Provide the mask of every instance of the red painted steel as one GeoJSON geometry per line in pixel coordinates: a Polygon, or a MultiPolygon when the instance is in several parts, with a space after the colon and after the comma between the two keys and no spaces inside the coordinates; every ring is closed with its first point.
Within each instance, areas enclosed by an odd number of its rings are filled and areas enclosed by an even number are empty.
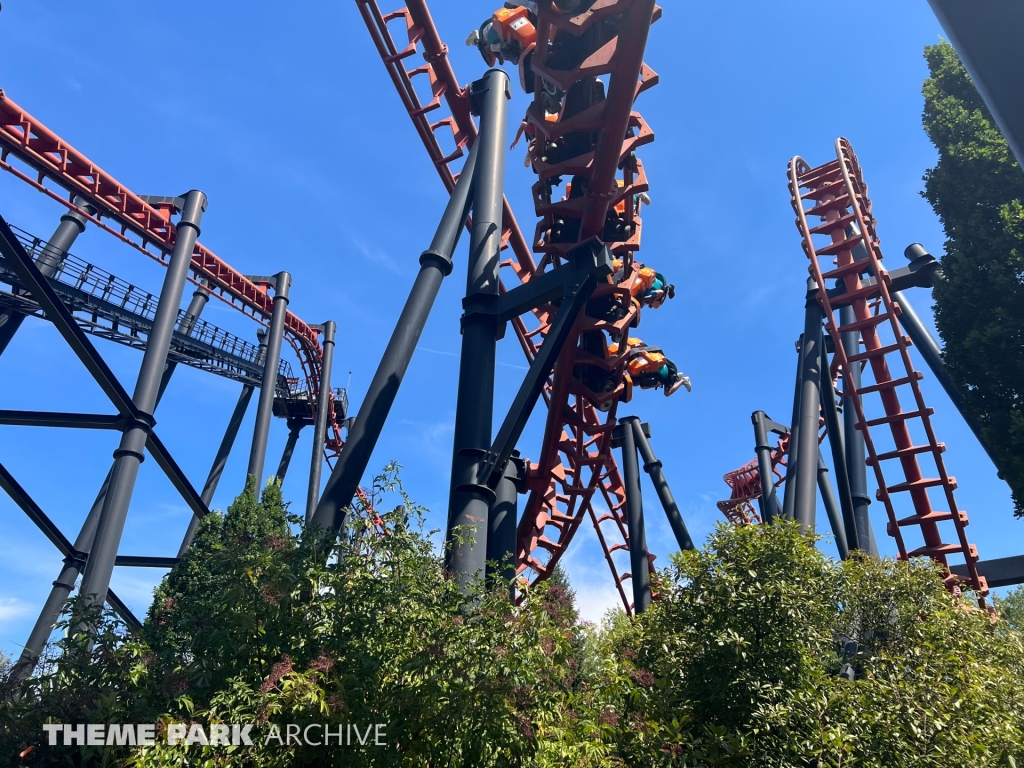
{"type": "MultiPolygon", "coordinates": [[[[977,574],[977,548],[966,539],[967,513],[958,508],[954,495],[956,480],[947,473],[942,455],[946,447],[936,439],[931,419],[932,410],[926,406],[919,384],[924,375],[916,370],[909,353],[910,339],[903,334],[899,323],[900,307],[891,295],[889,278],[884,266],[867,187],[853,149],[845,138],[836,141],[836,160],[812,169],[801,157],[794,158],[789,165],[789,188],[803,247],[810,261],[809,272],[819,285],[818,300],[824,311],[826,328],[833,340],[840,373],[861,362],[873,381],[856,388],[851,378],[843,377],[843,396],[852,396],[878,488],[877,499],[883,503],[889,520],[888,533],[896,539],[900,559],[927,555],[947,568],[950,555],[964,557],[968,573],[967,583],[978,592],[981,605],[988,590],[985,579],[977,574]],[[856,322],[842,327],[826,290],[830,280],[845,288],[845,298],[852,301],[856,322]],[[858,331],[864,351],[847,357],[840,339],[842,332],[858,331]],[[919,528],[924,545],[910,550],[904,541],[904,529],[919,528]],[[900,518],[896,512],[898,494],[906,494],[915,513],[900,518]],[[890,485],[882,470],[887,461],[901,477],[902,481],[890,485]],[[929,489],[936,489],[948,511],[935,511],[929,489]],[[869,260],[855,264],[853,249],[863,244],[869,260]],[[940,526],[952,525],[955,543],[944,543],[940,526]],[[867,284],[861,276],[866,265],[877,279],[867,284]],[[934,472],[926,476],[920,462],[929,460],[934,472]],[[870,394],[875,408],[869,417],[866,400],[870,394]],[[809,220],[819,218],[821,223],[813,227],[809,220]],[[873,300],[878,304],[874,313],[869,305],[873,300]],[[889,442],[894,450],[886,450],[882,443],[889,442]]],[[[958,578],[950,574],[946,580],[952,589],[958,578]]]]}
{"type": "MultiPolygon", "coordinates": [[[[757,509],[750,503],[762,497],[759,463],[756,458],[739,469],[727,473],[722,478],[732,491],[730,499],[717,502],[717,506],[730,523],[737,525],[760,524],[762,521],[757,509]]],[[[786,479],[780,468],[786,468],[789,442],[789,434],[781,437],[777,445],[771,449],[771,464],[774,476],[774,484],[777,489],[786,479]]]]}
{"type": "MultiPolygon", "coordinates": [[[[0,167],[89,219],[96,225],[165,265],[174,246],[176,231],[166,207],[150,205],[96,165],[0,91],[0,167]],[[73,201],[77,195],[86,199],[100,211],[93,216],[75,206],[73,201]],[[35,177],[12,164],[12,156],[34,171],[35,177]],[[67,200],[45,182],[50,180],[68,194],[67,200]],[[103,219],[108,219],[117,226],[112,226],[103,219]]],[[[212,294],[265,325],[273,312],[273,299],[262,286],[254,284],[200,243],[196,243],[193,253],[190,279],[195,282],[204,277],[212,294]]],[[[306,377],[311,402],[315,409],[319,388],[322,352],[316,331],[289,311],[285,325],[285,334],[297,354],[306,377]]],[[[342,444],[340,426],[335,416],[332,396],[326,452],[336,455],[342,444]]]]}
{"type": "MultiPolygon", "coordinates": [[[[610,96],[601,105],[563,121],[533,120],[538,129],[529,149],[532,163],[541,178],[534,190],[539,221],[533,249],[543,255],[538,264],[506,200],[504,209],[503,245],[507,246],[502,273],[512,285],[523,284],[559,264],[566,251],[585,237],[575,237],[572,242],[553,243],[548,236],[556,216],[586,220],[589,229],[602,234],[608,211],[622,203],[621,238],[607,243],[617,255],[631,254],[639,249],[640,225],[633,197],[647,190],[647,178],[633,152],[654,135],[631,106],[637,95],[657,82],[657,75],[641,62],[648,29],[660,12],[650,1],[597,0],[589,11],[572,18],[561,15],[547,1],[540,4],[538,40],[552,40],[559,32],[582,36],[597,24],[619,24],[591,57],[583,76],[606,76],[610,96]],[[550,141],[583,128],[623,137],[622,142],[603,138],[596,148],[557,166],[541,159],[550,141]],[[562,172],[584,176],[598,192],[578,200],[552,201],[545,180],[562,172]]],[[[630,575],[619,571],[612,554],[628,550],[622,479],[610,449],[617,402],[628,401],[632,388],[624,375],[624,356],[610,360],[576,346],[581,334],[604,332],[624,333],[639,311],[614,285],[601,285],[594,297],[617,295],[629,309],[625,317],[611,322],[581,317],[543,393],[550,410],[539,462],[531,466],[529,484],[531,491],[519,528],[517,557],[521,576],[530,583],[549,575],[585,518],[591,518],[625,607],[630,606],[623,583],[630,575]],[[585,388],[574,372],[581,365],[607,372],[611,385],[601,394],[585,388]],[[606,510],[594,507],[597,492],[606,510]]],[[[453,188],[455,175],[450,166],[477,136],[465,91],[459,84],[424,0],[408,0],[407,7],[384,15],[374,0],[355,0],[374,43],[414,125],[448,191],[453,188]],[[399,49],[388,25],[400,21],[408,43],[399,49]],[[404,63],[419,54],[426,63],[409,70],[404,63]],[[430,98],[421,100],[415,84],[421,81],[430,98]],[[443,100],[450,115],[439,117],[443,100]],[[440,148],[450,140],[453,150],[440,148]]],[[[533,360],[557,309],[549,304],[512,322],[528,360],[533,360]]],[[[580,74],[548,69],[542,52],[533,66],[542,76],[566,85],[580,74]]],[[[538,116],[536,101],[527,116],[538,116]]]]}

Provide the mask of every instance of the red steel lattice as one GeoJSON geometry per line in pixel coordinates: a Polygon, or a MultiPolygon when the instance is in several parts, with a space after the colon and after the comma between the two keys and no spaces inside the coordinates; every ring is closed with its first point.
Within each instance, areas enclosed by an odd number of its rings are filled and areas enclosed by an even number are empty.
{"type": "MultiPolygon", "coordinates": [[[[862,363],[874,382],[856,387],[851,377],[843,376],[843,395],[852,398],[878,488],[876,495],[886,508],[889,535],[895,537],[900,559],[928,556],[948,569],[948,557],[959,556],[966,561],[968,584],[977,591],[982,606],[988,589],[984,578],[977,573],[978,549],[966,539],[967,513],[958,508],[954,495],[956,480],[947,473],[942,455],[946,447],[936,439],[930,416],[934,411],[926,406],[919,382],[924,376],[915,369],[909,353],[910,339],[904,335],[899,325],[900,307],[892,298],[865,183],[852,146],[842,137],[835,142],[837,159],[812,169],[801,157],[794,158],[789,165],[789,187],[803,248],[810,261],[809,271],[819,286],[817,297],[825,313],[825,327],[833,340],[840,373],[862,363]],[[841,326],[827,291],[828,280],[845,290],[841,300],[852,305],[856,320],[841,326]],[[855,331],[860,335],[863,350],[848,356],[841,342],[841,334],[855,331]],[[904,531],[915,527],[920,531],[924,545],[910,549],[905,542],[904,531]],[[895,501],[901,493],[908,497],[915,513],[898,517],[895,501]],[[868,417],[865,400],[869,395],[877,398],[884,415],[868,417]],[[903,479],[891,486],[883,474],[883,466],[891,466],[903,479]],[[948,512],[934,509],[929,491],[939,493],[948,512]],[[868,261],[856,262],[852,251],[861,244],[866,250],[868,261]],[[954,542],[944,543],[941,527],[952,523],[954,542]],[[935,471],[926,476],[920,462],[928,461],[935,471]],[[878,312],[870,311],[873,300],[878,302],[878,312]],[[819,219],[821,223],[812,227],[809,219],[819,219]],[[885,450],[884,442],[891,442],[892,450],[885,450]]],[[[952,587],[958,578],[949,574],[946,582],[952,587]]]]}
{"type": "MultiPolygon", "coordinates": [[[[539,132],[531,142],[530,157],[540,178],[534,194],[539,221],[533,247],[542,257],[538,264],[506,200],[503,219],[504,275],[522,285],[559,263],[564,253],[576,243],[603,232],[609,210],[624,202],[618,238],[603,238],[616,255],[639,250],[640,225],[633,196],[647,190],[647,178],[633,152],[654,135],[631,106],[639,93],[657,83],[657,76],[641,62],[649,28],[660,12],[652,1],[597,0],[588,11],[572,18],[559,13],[548,1],[539,4],[538,40],[553,40],[557,34],[586,35],[601,25],[608,33],[582,75],[555,70],[545,58],[546,46],[539,45],[533,69],[544,77],[566,86],[581,76],[607,76],[609,97],[586,112],[555,122],[537,118],[537,103],[530,108],[539,132]],[[544,152],[557,138],[578,130],[601,130],[601,137],[593,149],[558,166],[545,163],[544,152]],[[570,173],[587,179],[587,195],[567,201],[552,201],[545,179],[570,173]],[[548,235],[557,217],[577,219],[580,227],[573,242],[554,243],[548,235]]],[[[616,403],[629,398],[631,389],[623,376],[624,356],[609,360],[576,347],[581,334],[610,330],[622,334],[640,311],[624,298],[630,312],[623,319],[613,322],[581,317],[543,392],[549,411],[539,463],[532,466],[529,481],[531,492],[519,527],[517,559],[522,576],[532,582],[549,575],[586,516],[593,522],[623,604],[631,607],[622,583],[631,575],[618,572],[612,554],[629,548],[624,516],[624,485],[610,448],[616,403]],[[613,386],[600,394],[583,388],[573,370],[583,363],[609,372],[613,386]],[[599,514],[594,508],[594,494],[599,491],[609,511],[599,514]]],[[[447,190],[453,189],[455,175],[449,166],[477,136],[465,91],[459,84],[424,0],[408,0],[407,7],[384,15],[374,0],[355,1],[395,87],[447,190]],[[387,24],[402,21],[408,45],[398,48],[387,24]],[[422,102],[415,87],[417,77],[429,85],[430,101],[422,102]],[[425,63],[408,70],[404,62],[420,53],[425,63]],[[456,148],[448,153],[440,147],[450,139],[456,148]],[[440,118],[443,100],[450,115],[440,118]]],[[[528,360],[534,359],[557,309],[549,304],[512,322],[528,360]]],[[[594,297],[620,292],[610,284],[600,286],[594,297]]]]}
{"type": "MultiPolygon", "coordinates": [[[[174,246],[176,231],[168,211],[150,205],[96,165],[0,91],[0,167],[30,184],[53,199],[88,218],[97,226],[165,265],[174,246]],[[74,206],[75,196],[86,198],[99,212],[94,216],[74,206]],[[12,156],[29,167],[35,176],[12,164],[12,156]],[[68,198],[45,184],[49,180],[66,192],[68,198]]],[[[212,294],[265,325],[273,312],[273,299],[264,288],[250,281],[197,241],[193,251],[190,281],[204,280],[212,294]]],[[[311,406],[315,409],[319,392],[321,349],[316,331],[292,313],[288,311],[284,333],[300,360],[307,381],[311,406]]],[[[327,455],[337,455],[342,445],[340,426],[335,415],[332,393],[326,447],[327,455]]]]}

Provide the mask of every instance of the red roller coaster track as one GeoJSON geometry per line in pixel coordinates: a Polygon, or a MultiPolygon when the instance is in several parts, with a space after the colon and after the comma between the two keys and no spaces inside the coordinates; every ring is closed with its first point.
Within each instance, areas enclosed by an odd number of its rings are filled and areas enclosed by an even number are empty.
{"type": "MultiPolygon", "coordinates": [[[[932,409],[926,406],[919,383],[923,376],[914,366],[909,353],[910,339],[904,335],[899,324],[900,306],[891,296],[888,274],[883,264],[870,200],[858,161],[848,140],[840,138],[836,143],[836,159],[813,169],[799,156],[788,167],[791,198],[805,253],[810,261],[809,272],[819,286],[817,297],[825,316],[825,326],[833,341],[840,373],[864,362],[875,383],[856,386],[852,377],[843,375],[843,396],[852,396],[868,453],[867,464],[874,469],[878,498],[887,510],[888,533],[896,539],[900,559],[928,556],[948,569],[948,557],[963,556],[968,574],[967,582],[983,599],[988,590],[985,579],[977,574],[978,549],[967,541],[968,514],[958,508],[954,495],[956,480],[947,473],[942,455],[946,446],[937,441],[931,420],[932,409]],[[825,282],[833,280],[845,290],[841,300],[852,305],[856,320],[841,326],[825,282]],[[863,351],[847,357],[840,335],[854,330],[860,333],[863,351]],[[920,530],[924,545],[908,550],[903,532],[914,526],[920,530]],[[854,260],[853,248],[864,246],[873,280],[862,280],[865,264],[854,260]],[[909,497],[914,514],[898,517],[895,502],[902,493],[909,497]],[[890,486],[882,467],[894,465],[902,480],[890,486]],[[934,488],[948,511],[935,511],[929,493],[934,488]],[[867,412],[867,395],[878,396],[879,414],[867,412]],[[944,544],[941,527],[951,523],[955,542],[944,544]],[[935,471],[926,477],[920,462],[928,460],[935,471]],[[817,218],[821,223],[813,227],[808,220],[817,218]]],[[[959,578],[949,574],[950,586],[959,578]]]]}
{"type": "MultiPolygon", "coordinates": [[[[889,275],[883,264],[870,200],[858,161],[849,142],[842,138],[836,141],[837,159],[813,169],[799,156],[789,165],[789,188],[804,251],[810,261],[808,271],[819,286],[817,295],[835,351],[831,367],[832,380],[842,380],[842,398],[851,397],[868,454],[866,464],[874,469],[878,500],[883,503],[888,519],[887,531],[896,541],[900,559],[929,556],[947,569],[947,585],[952,588],[961,578],[949,573],[948,557],[959,556],[966,560],[967,584],[977,592],[981,606],[988,591],[986,580],[977,573],[978,549],[966,539],[967,513],[957,507],[954,495],[956,480],[947,473],[942,456],[946,445],[937,441],[920,386],[923,374],[915,369],[909,353],[910,341],[899,325],[900,305],[891,296],[889,275]],[[855,331],[859,334],[863,351],[847,356],[841,334],[855,331]],[[860,386],[842,373],[859,364],[875,381],[860,386]],[[920,530],[924,545],[908,550],[903,531],[916,525],[920,530]],[[903,481],[889,486],[882,471],[885,462],[895,462],[903,481]],[[897,495],[907,493],[915,514],[899,517],[896,511],[897,495]],[[843,326],[836,315],[839,304],[853,306],[855,321],[843,326]],[[948,511],[935,511],[928,489],[941,493],[948,511]],[[939,525],[952,523],[955,542],[944,544],[939,525]],[[924,476],[920,461],[930,458],[934,477],[924,476]],[[830,298],[826,281],[834,281],[843,294],[830,298]],[[856,261],[853,252],[860,245],[868,255],[867,261],[856,261]],[[866,403],[867,395],[878,395],[878,403],[866,403]],[[808,220],[816,218],[822,223],[812,227],[808,220]],[[868,415],[869,404],[879,411],[868,415]],[[865,271],[876,277],[863,280],[865,271]]],[[[760,496],[759,472],[756,460],[724,476],[733,492],[731,500],[720,502],[719,507],[734,525],[749,523],[750,501],[760,496]]],[[[785,464],[786,438],[772,452],[773,468],[785,464]]]]}
{"type": "MultiPolygon", "coordinates": [[[[550,121],[537,99],[527,114],[536,130],[529,156],[539,179],[533,190],[538,221],[532,250],[543,255],[537,262],[506,200],[504,210],[503,243],[511,252],[502,265],[512,284],[524,284],[559,264],[566,250],[596,234],[619,256],[639,250],[641,224],[634,197],[647,190],[647,178],[634,150],[655,138],[633,106],[638,94],[657,83],[657,75],[642,63],[649,27],[661,13],[652,0],[596,0],[587,11],[572,17],[558,12],[549,1],[539,3],[538,44],[532,68],[537,75],[567,91],[583,77],[606,79],[608,96],[550,121]],[[553,162],[552,155],[560,139],[583,133],[591,144],[581,153],[553,162]],[[570,38],[584,40],[582,61],[550,61],[548,42],[556,49],[570,38]],[[558,201],[551,197],[563,174],[573,176],[585,194],[558,201]],[[557,237],[568,221],[574,235],[557,237]]],[[[532,582],[549,575],[587,516],[593,523],[623,603],[632,609],[623,584],[631,575],[619,569],[612,554],[628,550],[623,482],[610,448],[617,403],[630,399],[631,386],[624,374],[625,355],[610,359],[577,345],[583,336],[606,330],[619,335],[638,320],[639,307],[629,301],[628,292],[609,284],[600,286],[594,297],[613,296],[627,309],[625,316],[613,322],[581,317],[543,392],[549,411],[539,462],[531,466],[529,485],[531,493],[519,526],[517,560],[522,577],[532,582]],[[601,393],[588,389],[573,372],[579,365],[604,370],[608,384],[601,393]],[[594,508],[597,492],[608,511],[594,508]]],[[[408,0],[407,7],[385,14],[374,0],[355,0],[374,43],[414,125],[447,190],[453,189],[455,175],[450,167],[477,136],[466,93],[456,77],[424,0],[408,0]],[[388,24],[401,21],[407,43],[399,48],[388,24]],[[418,77],[429,84],[430,100],[423,104],[414,85],[418,77]],[[407,70],[405,62],[419,54],[426,63],[407,70]],[[451,136],[455,151],[445,152],[440,144],[451,136]],[[442,101],[450,114],[441,117],[442,101]]],[[[544,306],[512,323],[528,360],[533,360],[550,326],[556,307],[544,306]]]]}
{"type": "MultiPolygon", "coordinates": [[[[0,89],[0,167],[64,205],[88,218],[99,227],[165,265],[174,245],[176,231],[168,212],[149,204],[117,181],[15,103],[0,89]],[[78,195],[87,200],[100,212],[93,216],[76,206],[73,201],[78,195]],[[27,165],[29,170],[24,170],[12,164],[14,158],[27,165]],[[63,189],[67,196],[47,185],[47,180],[63,189]]],[[[273,299],[263,287],[250,281],[201,244],[196,243],[193,253],[190,278],[194,283],[203,278],[212,294],[265,325],[273,312],[273,299]]],[[[322,351],[316,331],[289,311],[284,333],[297,354],[307,380],[311,404],[315,407],[319,390],[322,351]]],[[[336,456],[342,445],[340,426],[335,416],[332,396],[325,453],[336,456]]],[[[109,125],[111,131],[117,131],[117,125],[109,125]]]]}

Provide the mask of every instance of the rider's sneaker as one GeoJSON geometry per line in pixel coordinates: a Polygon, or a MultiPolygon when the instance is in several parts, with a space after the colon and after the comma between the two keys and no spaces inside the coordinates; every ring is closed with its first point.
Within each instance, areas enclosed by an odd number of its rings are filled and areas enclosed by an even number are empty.
{"type": "Polygon", "coordinates": [[[665,389],[664,393],[666,397],[670,396],[682,387],[685,387],[688,392],[692,391],[691,383],[689,377],[681,376],[672,386],[665,389]]]}

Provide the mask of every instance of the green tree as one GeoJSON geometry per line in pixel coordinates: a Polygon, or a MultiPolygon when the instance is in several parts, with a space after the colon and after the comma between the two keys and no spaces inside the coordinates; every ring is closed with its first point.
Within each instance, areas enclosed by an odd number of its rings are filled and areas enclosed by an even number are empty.
{"type": "Polygon", "coordinates": [[[1024,176],[952,46],[945,42],[924,49],[931,75],[924,85],[924,128],[939,152],[938,164],[926,173],[924,194],[941,220],[947,237],[942,265],[945,278],[934,289],[936,323],[945,345],[944,355],[952,378],[964,395],[968,411],[979,422],[987,441],[998,455],[1003,476],[1012,487],[1016,514],[1024,517],[1024,176]]]}
{"type": "Polygon", "coordinates": [[[1024,683],[1024,645],[1021,634],[978,609],[969,597],[954,598],[945,588],[938,569],[929,561],[900,562],[856,557],[839,564],[825,558],[794,524],[720,528],[705,549],[681,554],[662,576],[662,598],[638,621],[620,629],[619,654],[631,683],[619,694],[624,707],[618,736],[620,753],[626,764],[652,766],[870,766],[876,768],[1011,766],[1024,758],[1024,703],[1018,693],[1024,683]]]}
{"type": "Polygon", "coordinates": [[[995,597],[995,604],[999,617],[1010,627],[1019,632],[1024,632],[1024,586],[1018,586],[1002,597],[995,597]]]}
{"type": "MultiPolygon", "coordinates": [[[[379,533],[368,508],[354,509],[350,530],[339,541],[312,531],[294,534],[277,483],[270,482],[259,499],[251,481],[225,515],[213,514],[203,520],[191,550],[160,584],[140,637],[128,637],[113,616],[89,618],[100,632],[92,638],[74,633],[59,645],[64,652],[0,706],[0,765],[22,765],[13,755],[31,746],[28,765],[123,765],[284,766],[513,766],[530,764],[547,732],[554,744],[567,714],[564,692],[573,689],[572,631],[545,607],[560,602],[541,587],[518,608],[508,603],[508,588],[482,592],[469,601],[444,571],[442,559],[420,527],[421,511],[405,497],[392,467],[376,482],[373,504],[379,511],[390,496],[404,502],[382,516],[388,533],[379,533]],[[330,749],[257,741],[242,753],[220,746],[152,746],[145,749],[43,746],[43,722],[76,723],[254,723],[266,734],[271,724],[386,724],[386,747],[355,745],[330,749]]],[[[81,603],[71,602],[64,626],[84,626],[81,603]]]]}

